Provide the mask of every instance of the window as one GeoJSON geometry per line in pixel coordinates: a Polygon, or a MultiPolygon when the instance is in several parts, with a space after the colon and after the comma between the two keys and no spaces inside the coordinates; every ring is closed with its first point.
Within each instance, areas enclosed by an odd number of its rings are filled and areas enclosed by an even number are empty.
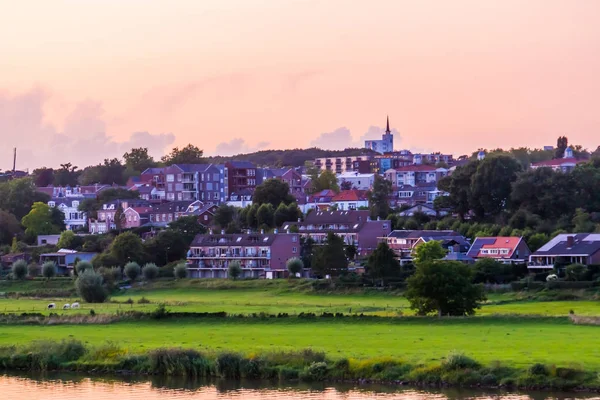
{"type": "Polygon", "coordinates": [[[382,225],[383,229],[387,229],[388,228],[388,224],[386,223],[385,223],[382,225]]]}
{"type": "Polygon", "coordinates": [[[208,215],[205,214],[203,217],[204,221],[208,221],[208,215]]]}
{"type": "Polygon", "coordinates": [[[174,182],[174,175],[172,174],[168,174],[166,177],[166,181],[169,182],[174,182]]]}
{"type": "Polygon", "coordinates": [[[213,189],[213,184],[212,182],[208,182],[207,184],[206,182],[206,190],[208,190],[212,191],[213,189]]]}
{"type": "Polygon", "coordinates": [[[292,242],[297,242],[297,237],[295,234],[292,238],[292,242]]]}
{"type": "Polygon", "coordinates": [[[214,200],[218,200],[219,198],[219,194],[218,192],[214,192],[213,197],[214,200]]]}
{"type": "Polygon", "coordinates": [[[74,208],[78,208],[79,206],[79,201],[73,201],[72,203],[72,207],[74,208]]]}
{"type": "Polygon", "coordinates": [[[166,214],[162,214],[162,221],[166,221],[166,214]]]}
{"type": "Polygon", "coordinates": [[[178,193],[177,196],[178,200],[180,200],[181,202],[183,195],[182,197],[182,193],[178,193]]]}
{"type": "Polygon", "coordinates": [[[218,173],[214,173],[213,176],[213,181],[217,181],[218,183],[219,179],[219,175],[218,173]]]}
{"type": "Polygon", "coordinates": [[[99,220],[103,221],[104,219],[105,221],[105,215],[104,213],[100,213],[99,216],[99,220]]]}
{"type": "Polygon", "coordinates": [[[297,247],[293,247],[292,250],[293,253],[297,253],[297,247]]]}
{"type": "Polygon", "coordinates": [[[55,207],[55,202],[53,201],[49,201],[51,202],[48,202],[49,207],[55,207]]]}
{"type": "Polygon", "coordinates": [[[175,197],[174,193],[167,193],[167,199],[173,201],[174,201],[175,197]]]}

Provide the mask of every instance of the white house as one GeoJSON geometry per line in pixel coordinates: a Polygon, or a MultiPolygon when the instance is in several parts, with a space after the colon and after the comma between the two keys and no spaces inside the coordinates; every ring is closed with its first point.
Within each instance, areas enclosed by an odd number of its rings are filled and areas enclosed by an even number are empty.
{"type": "Polygon", "coordinates": [[[59,198],[53,198],[48,203],[48,207],[57,208],[65,214],[64,222],[67,230],[81,229],[85,227],[87,222],[87,217],[85,212],[79,211],[80,202],[84,199],[81,197],[63,197],[59,198]]]}
{"type": "Polygon", "coordinates": [[[360,190],[369,190],[372,188],[375,178],[375,174],[373,173],[343,172],[337,176],[338,185],[341,187],[344,182],[350,182],[351,185],[351,189],[360,190]]]}

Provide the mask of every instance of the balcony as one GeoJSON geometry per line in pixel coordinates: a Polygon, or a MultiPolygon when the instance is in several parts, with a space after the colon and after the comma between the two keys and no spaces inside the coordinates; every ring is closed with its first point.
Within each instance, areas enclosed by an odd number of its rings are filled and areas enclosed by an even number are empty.
{"type": "Polygon", "coordinates": [[[201,252],[195,253],[188,257],[188,259],[196,260],[215,259],[229,259],[233,260],[238,259],[271,259],[271,252],[269,251],[267,252],[225,252],[221,253],[217,252],[201,252]]]}

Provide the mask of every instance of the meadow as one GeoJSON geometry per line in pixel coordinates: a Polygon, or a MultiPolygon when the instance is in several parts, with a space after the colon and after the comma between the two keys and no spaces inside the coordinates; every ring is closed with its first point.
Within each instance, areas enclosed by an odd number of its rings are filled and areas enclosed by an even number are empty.
{"type": "MultiPolygon", "coordinates": [[[[600,370],[599,326],[573,325],[566,316],[574,312],[578,315],[600,316],[600,302],[592,300],[594,294],[579,295],[583,300],[537,301],[521,293],[490,294],[487,304],[473,318],[406,318],[413,314],[406,299],[400,293],[379,291],[323,292],[310,290],[306,282],[271,281],[227,282],[185,280],[181,282],[161,281],[118,292],[105,304],[83,304],[80,310],[55,310],[58,314],[75,313],[89,313],[92,308],[96,314],[133,310],[150,312],[163,302],[172,312],[226,312],[230,314],[287,313],[291,315],[310,312],[319,314],[326,312],[386,316],[390,318],[362,320],[358,318],[304,320],[296,318],[268,319],[209,318],[205,319],[171,319],[156,321],[119,322],[105,325],[64,325],[48,326],[4,325],[0,331],[0,346],[29,343],[38,340],[59,340],[75,338],[93,347],[111,341],[135,354],[161,347],[180,347],[206,351],[235,351],[247,354],[272,350],[293,350],[308,348],[323,351],[331,358],[352,357],[358,359],[388,357],[423,363],[439,361],[452,351],[459,351],[483,363],[501,361],[516,367],[526,366],[538,362],[600,370]],[[144,297],[150,304],[138,304],[144,297]],[[134,304],[125,303],[130,298],[134,304]]],[[[47,312],[46,305],[53,301],[59,305],[76,300],[76,296],[32,298],[28,295],[42,291],[62,290],[71,283],[36,282],[0,284],[0,291],[14,293],[7,298],[0,298],[0,312],[47,312]],[[23,296],[15,299],[14,292],[23,296]]]]}

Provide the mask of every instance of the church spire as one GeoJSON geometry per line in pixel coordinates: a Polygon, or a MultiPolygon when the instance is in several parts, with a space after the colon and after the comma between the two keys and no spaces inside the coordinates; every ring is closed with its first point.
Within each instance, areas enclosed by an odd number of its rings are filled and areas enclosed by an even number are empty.
{"type": "Polygon", "coordinates": [[[385,132],[389,134],[390,133],[391,133],[389,125],[389,116],[387,116],[387,121],[386,130],[385,132]]]}

